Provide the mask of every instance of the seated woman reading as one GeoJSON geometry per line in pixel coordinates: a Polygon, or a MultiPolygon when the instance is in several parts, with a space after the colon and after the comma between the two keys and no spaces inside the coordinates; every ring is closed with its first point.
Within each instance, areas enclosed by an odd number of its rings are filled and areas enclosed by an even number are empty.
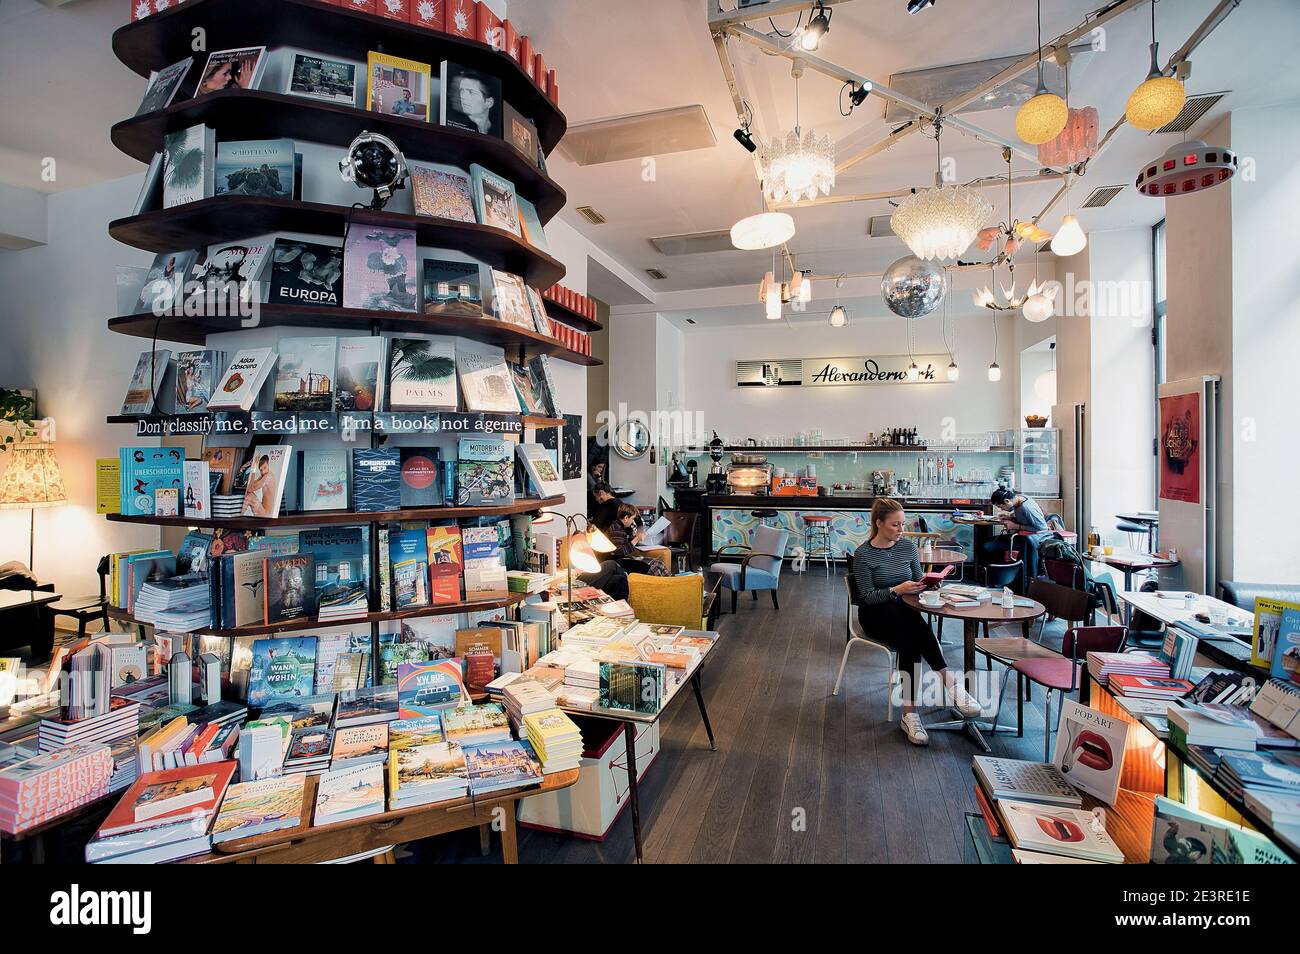
{"type": "Polygon", "coordinates": [[[903,506],[890,498],[877,498],[872,508],[870,536],[856,551],[853,558],[853,575],[859,603],[859,619],[864,632],[894,648],[898,657],[898,668],[903,678],[904,699],[901,726],[909,741],[917,745],[928,745],[928,734],[916,710],[916,688],[920,681],[920,664],[923,659],[941,677],[954,705],[963,716],[972,717],[980,713],[981,705],[966,692],[956,674],[949,670],[938,641],[923,615],[900,599],[905,595],[919,593],[924,587],[918,554],[912,539],[903,536],[906,524],[903,506]]]}
{"type": "Polygon", "coordinates": [[[597,525],[615,547],[615,551],[610,555],[615,559],[630,573],[638,572],[656,576],[667,576],[671,575],[666,566],[658,560],[649,558],[635,546],[644,538],[644,530],[633,530],[632,525],[637,516],[637,508],[625,503],[620,503],[606,525],[597,525]]]}

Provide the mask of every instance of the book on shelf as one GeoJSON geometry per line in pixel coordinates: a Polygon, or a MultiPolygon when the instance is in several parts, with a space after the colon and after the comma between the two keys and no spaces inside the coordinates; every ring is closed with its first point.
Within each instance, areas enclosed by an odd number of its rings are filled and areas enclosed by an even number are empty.
{"type": "Polygon", "coordinates": [[[538,141],[536,126],[507,102],[504,106],[504,139],[532,164],[536,164],[538,141]]]}
{"type": "Polygon", "coordinates": [[[287,775],[253,781],[241,781],[230,786],[213,823],[211,831],[213,844],[294,828],[300,826],[305,789],[305,775],[287,775]]]}
{"type": "Polygon", "coordinates": [[[179,447],[126,447],[119,450],[120,478],[120,497],[123,514],[136,516],[154,514],[156,505],[156,491],[160,488],[173,488],[179,490],[183,482],[184,449],[179,447]]]}
{"type": "Polygon", "coordinates": [[[206,349],[181,352],[176,356],[174,399],[175,414],[199,414],[208,411],[208,405],[226,365],[224,351],[206,349]]]}
{"type": "Polygon", "coordinates": [[[516,203],[521,229],[522,237],[531,245],[544,254],[550,255],[551,251],[537,209],[532,202],[520,196],[516,196],[516,203]]]}
{"type": "Polygon", "coordinates": [[[275,624],[312,617],[316,615],[315,558],[311,554],[297,553],[278,556],[267,556],[264,565],[264,624],[275,624]]]}
{"type": "Polygon", "coordinates": [[[1130,724],[1067,699],[1062,702],[1053,763],[1073,786],[1096,797],[1107,804],[1114,804],[1118,790],[1130,724]]]}
{"type": "Polygon", "coordinates": [[[479,224],[499,228],[521,238],[521,229],[514,185],[508,180],[477,164],[472,164],[470,170],[475,210],[479,224]]]}
{"type": "Polygon", "coordinates": [[[155,515],[161,517],[174,517],[180,514],[180,492],[178,487],[160,487],[155,489],[155,515]]]}
{"type": "Polygon", "coordinates": [[[453,522],[449,524],[432,523],[426,533],[430,581],[430,602],[436,605],[459,602],[462,597],[462,569],[464,561],[460,527],[453,522]]]}
{"type": "Polygon", "coordinates": [[[321,623],[364,616],[369,612],[368,597],[368,560],[364,529],[360,527],[327,527],[300,532],[300,553],[309,554],[314,558],[317,617],[321,623]]]}
{"type": "Polygon", "coordinates": [[[424,313],[428,315],[480,318],[484,316],[484,301],[483,297],[484,275],[487,267],[475,262],[430,258],[424,258],[422,264],[422,278],[423,284],[422,305],[424,313]]]}
{"type": "Polygon", "coordinates": [[[314,687],[315,637],[276,637],[254,640],[248,683],[248,704],[260,708],[275,700],[311,696],[314,687]]]}
{"type": "Polygon", "coordinates": [[[1294,685],[1300,684],[1300,609],[1287,606],[1282,609],[1280,623],[1276,632],[1276,645],[1273,650],[1269,673],[1272,678],[1288,681],[1294,685]]]}
{"type": "Polygon", "coordinates": [[[214,289],[228,300],[231,291],[237,292],[239,302],[248,303],[255,299],[260,302],[260,294],[256,285],[267,266],[270,245],[266,237],[255,237],[240,241],[208,246],[206,257],[194,267],[193,280],[214,289]]]}
{"type": "Polygon", "coordinates": [[[535,330],[535,324],[524,281],[520,276],[494,268],[489,269],[493,284],[490,309],[492,317],[530,332],[535,330]]]}
{"type": "Polygon", "coordinates": [[[389,404],[392,411],[455,410],[458,405],[457,368],[458,344],[455,339],[430,336],[426,337],[395,337],[390,340],[389,404]]]}
{"type": "Polygon", "coordinates": [[[353,510],[360,512],[388,512],[400,509],[401,493],[400,453],[396,447],[389,446],[380,448],[358,448],[352,451],[353,485],[353,510]]]}
{"type": "Polygon", "coordinates": [[[465,595],[467,600],[480,600],[503,599],[509,595],[509,590],[505,565],[502,558],[496,527],[484,527],[466,526],[461,529],[463,556],[463,574],[465,595]]]}
{"type": "Polygon", "coordinates": [[[409,312],[418,311],[417,247],[415,230],[357,224],[350,229],[344,243],[344,306],[357,309],[409,312]]]}
{"type": "Polygon", "coordinates": [[[1142,698],[1161,698],[1176,699],[1185,695],[1194,688],[1193,683],[1186,679],[1117,673],[1109,677],[1109,687],[1118,695],[1142,698]]]}
{"type": "Polygon", "coordinates": [[[548,337],[553,337],[552,324],[543,299],[539,292],[531,286],[526,286],[526,291],[533,318],[535,331],[548,337]]]}
{"type": "Polygon", "coordinates": [[[529,743],[520,741],[509,741],[482,745],[464,750],[472,795],[480,796],[516,787],[531,785],[544,781],[541,767],[529,743]]]}
{"type": "Polygon", "coordinates": [[[336,383],[334,401],[338,411],[373,411],[381,409],[384,405],[386,376],[382,373],[385,366],[385,338],[376,336],[339,337],[336,364],[336,383]]]}
{"type": "Polygon", "coordinates": [[[1151,862],[1155,864],[1203,865],[1216,864],[1290,864],[1291,860],[1265,835],[1230,822],[1226,819],[1179,803],[1163,796],[1156,796],[1151,843],[1151,862]]]}
{"type": "Polygon", "coordinates": [[[364,764],[330,771],[322,775],[318,782],[313,824],[318,825],[381,814],[385,809],[385,773],[383,764],[364,764]]]}
{"type": "Polygon", "coordinates": [[[514,456],[511,443],[503,438],[476,437],[459,439],[456,466],[457,505],[462,506],[495,506],[514,502],[514,456]]]}
{"type": "Polygon", "coordinates": [[[230,494],[235,476],[243,457],[244,448],[209,446],[204,448],[202,456],[209,466],[210,475],[216,475],[218,479],[213,494],[230,494]]]}
{"type": "Polygon", "coordinates": [[[207,198],[214,194],[216,143],[215,132],[211,127],[196,125],[163,135],[163,208],[170,208],[207,198]]]}
{"type": "Polygon", "coordinates": [[[1294,738],[1300,739],[1300,687],[1286,680],[1270,678],[1259,690],[1251,702],[1250,707],[1253,714],[1266,721],[1294,738]]]}
{"type": "Polygon", "coordinates": [[[167,313],[184,304],[186,297],[185,284],[190,278],[200,255],[199,249],[186,250],[157,253],[147,272],[133,308],[134,313],[160,315],[167,313]]]}
{"type": "Polygon", "coordinates": [[[389,549],[393,580],[393,607],[398,610],[429,605],[428,578],[428,560],[426,531],[419,529],[394,529],[389,534],[389,549]]]}
{"type": "Polygon", "coordinates": [[[238,48],[213,52],[209,55],[194,94],[195,98],[206,93],[235,88],[248,89],[257,89],[266,65],[266,47],[238,48]]]}
{"type": "Polygon", "coordinates": [[[386,115],[427,121],[430,115],[431,89],[431,64],[371,51],[367,55],[366,110],[386,115]]]}
{"type": "Polygon", "coordinates": [[[236,352],[208,403],[209,410],[251,410],[276,362],[276,352],[270,348],[255,348],[236,352]]]}
{"type": "Polygon", "coordinates": [[[536,355],[526,363],[533,380],[535,389],[541,402],[545,409],[545,416],[552,418],[558,418],[560,413],[557,398],[557,391],[551,373],[549,355],[536,355]]]}
{"type": "Polygon", "coordinates": [[[460,661],[453,659],[446,660],[399,663],[397,670],[399,716],[403,719],[419,718],[431,716],[446,708],[467,705],[470,701],[462,676],[460,661]]]}
{"type": "Polygon", "coordinates": [[[294,52],[287,73],[285,93],[351,106],[356,103],[356,84],[358,64],[353,62],[311,53],[294,52]]]}
{"type": "Polygon", "coordinates": [[[209,519],[211,514],[209,467],[206,461],[199,460],[183,462],[183,493],[182,497],[183,513],[185,517],[196,519],[209,519]]]}
{"type": "Polygon", "coordinates": [[[341,727],[335,731],[331,753],[331,765],[337,767],[376,763],[381,764],[387,760],[389,745],[389,730],[391,723],[378,722],[341,727]]]}
{"type": "Polygon", "coordinates": [[[501,79],[484,72],[465,67],[452,61],[443,61],[440,68],[441,76],[439,104],[441,125],[464,130],[501,139],[503,126],[503,103],[501,79]]]}
{"type": "Polygon", "coordinates": [[[150,415],[156,412],[169,412],[174,406],[173,396],[176,386],[176,363],[172,358],[172,351],[164,349],[140,353],[121,408],[121,415],[150,415]]]}
{"type": "Polygon", "coordinates": [[[312,448],[300,452],[300,509],[305,512],[347,510],[349,497],[349,461],[347,448],[312,448]]]}
{"type": "Polygon", "coordinates": [[[445,502],[442,492],[441,467],[438,447],[417,447],[405,446],[400,448],[401,474],[400,505],[404,508],[422,508],[443,506],[445,502]]]}
{"type": "Polygon", "coordinates": [[[532,485],[540,497],[550,497],[564,494],[565,486],[547,450],[537,443],[518,443],[515,448],[517,455],[527,474],[532,485]]]}
{"type": "Polygon", "coordinates": [[[294,194],[295,176],[295,141],[287,139],[223,141],[217,145],[214,183],[215,195],[234,195],[291,198],[294,194]]]}
{"type": "Polygon", "coordinates": [[[272,246],[267,304],[307,305],[315,307],[338,307],[342,304],[343,284],[343,246],[276,237],[272,246]]]}
{"type": "Polygon", "coordinates": [[[260,445],[254,448],[243,468],[244,494],[241,514],[245,517],[275,518],[279,515],[293,449],[288,445],[260,445]]]}
{"type": "Polygon", "coordinates": [[[340,693],[335,719],[336,730],[341,728],[383,722],[391,722],[398,718],[398,699],[396,686],[369,686],[340,693]]]}
{"type": "Polygon", "coordinates": [[[332,411],[336,368],[337,337],[289,337],[280,339],[277,346],[278,354],[275,390],[275,409],[286,411],[332,411]]]}
{"type": "Polygon", "coordinates": [[[505,359],[504,348],[457,337],[455,344],[456,366],[464,406],[467,411],[507,413],[519,413],[519,404],[513,379],[505,359]]]}
{"type": "Polygon", "coordinates": [[[140,116],[163,109],[170,105],[193,63],[193,57],[187,57],[162,69],[152,71],[144,94],[135,115],[140,116]]]}
{"type": "Polygon", "coordinates": [[[147,168],[138,194],[132,209],[132,216],[139,215],[144,212],[151,211],[156,208],[160,200],[159,195],[163,172],[164,158],[164,152],[155,152],[151,159],[147,168]]]}
{"type": "Polygon", "coordinates": [[[456,221],[472,223],[476,222],[470,179],[459,172],[411,164],[410,169],[415,214],[456,221]]]}
{"type": "Polygon", "coordinates": [[[1125,856],[1092,813],[1079,809],[1002,799],[995,802],[1002,823],[1012,847],[1106,863],[1122,863],[1125,856]]]}

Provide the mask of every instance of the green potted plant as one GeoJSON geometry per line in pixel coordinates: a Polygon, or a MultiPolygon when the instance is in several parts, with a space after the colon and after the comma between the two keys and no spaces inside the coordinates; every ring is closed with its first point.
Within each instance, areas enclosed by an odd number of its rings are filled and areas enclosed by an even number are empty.
{"type": "Polygon", "coordinates": [[[35,437],[37,432],[32,419],[35,412],[35,398],[16,389],[0,388],[0,435],[4,435],[0,442],[0,453],[6,452],[15,441],[35,437]]]}

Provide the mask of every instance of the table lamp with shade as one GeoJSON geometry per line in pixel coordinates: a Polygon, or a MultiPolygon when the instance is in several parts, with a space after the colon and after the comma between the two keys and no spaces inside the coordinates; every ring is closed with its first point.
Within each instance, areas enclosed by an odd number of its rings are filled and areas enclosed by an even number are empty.
{"type": "Polygon", "coordinates": [[[0,459],[9,458],[0,477],[0,510],[15,510],[28,509],[30,513],[29,558],[28,568],[34,571],[34,531],[35,509],[64,505],[68,500],[62,475],[52,443],[36,441],[10,443],[8,451],[0,459]]]}
{"type": "Polygon", "coordinates": [[[566,530],[567,555],[566,561],[568,597],[567,601],[566,620],[572,627],[572,591],[573,571],[575,567],[582,573],[596,573],[600,571],[601,558],[596,554],[613,552],[616,548],[606,535],[597,528],[583,514],[566,515],[552,511],[542,511],[533,522],[534,526],[545,526],[558,520],[564,522],[566,530]],[[578,521],[582,521],[583,529],[578,529],[578,521]]]}

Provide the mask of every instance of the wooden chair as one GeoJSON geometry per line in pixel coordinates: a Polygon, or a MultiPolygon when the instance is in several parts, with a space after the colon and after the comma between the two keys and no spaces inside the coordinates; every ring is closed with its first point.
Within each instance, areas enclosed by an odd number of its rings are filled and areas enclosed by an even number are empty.
{"type": "Polygon", "coordinates": [[[101,620],[101,632],[108,632],[110,628],[108,611],[107,581],[109,574],[109,556],[103,556],[96,567],[99,580],[99,597],[92,596],[65,598],[50,605],[50,610],[54,616],[68,616],[78,621],[77,639],[85,638],[87,623],[97,618],[101,620]]]}
{"type": "Polygon", "coordinates": [[[695,534],[698,515],[694,512],[680,511],[663,511],[660,516],[669,521],[669,525],[663,532],[663,544],[671,551],[674,563],[679,563],[683,569],[694,569],[695,534]]]}
{"type": "Polygon", "coordinates": [[[1030,583],[1028,596],[1044,605],[1047,612],[1043,617],[1038,638],[1040,643],[1048,618],[1060,619],[1070,624],[1084,624],[1090,621],[1092,612],[1090,596],[1084,591],[1045,580],[1035,580],[1030,583]]]}
{"type": "Polygon", "coordinates": [[[628,601],[640,622],[683,626],[690,630],[705,630],[703,607],[703,576],[697,574],[667,577],[657,577],[644,574],[631,574],[628,579],[629,587],[628,601]]]}
{"type": "Polygon", "coordinates": [[[845,580],[848,596],[846,616],[846,628],[847,640],[832,694],[838,696],[845,668],[851,651],[854,645],[859,643],[872,650],[884,654],[889,666],[889,676],[886,684],[887,694],[887,719],[892,722],[893,714],[893,689],[898,671],[896,651],[884,643],[870,637],[863,631],[856,612],[858,601],[851,566],[845,580]]]}

